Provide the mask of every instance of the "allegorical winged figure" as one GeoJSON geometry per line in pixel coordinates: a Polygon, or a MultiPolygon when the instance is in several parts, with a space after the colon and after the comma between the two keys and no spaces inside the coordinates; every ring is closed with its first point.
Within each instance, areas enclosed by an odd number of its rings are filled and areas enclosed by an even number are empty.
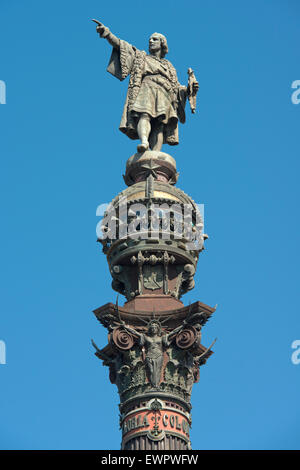
{"type": "Polygon", "coordinates": [[[114,76],[122,81],[130,74],[130,77],[127,96],[119,129],[131,139],[141,139],[137,149],[140,153],[150,149],[160,151],[163,143],[176,146],[179,142],[178,135],[178,121],[185,123],[185,107],[186,99],[192,96],[195,98],[199,87],[198,82],[194,79],[188,87],[181,85],[178,81],[176,70],[173,66],[165,57],[168,51],[167,40],[162,34],[156,33],[152,34],[149,40],[149,54],[136,48],[127,42],[118,38],[110,32],[110,30],[97,20],[92,20],[97,23],[96,29],[101,38],[105,38],[113,47],[112,53],[107,70],[114,76]]]}
{"type": "Polygon", "coordinates": [[[160,380],[163,363],[163,351],[170,343],[172,336],[173,336],[184,328],[186,322],[184,321],[182,325],[174,329],[169,334],[162,334],[160,321],[153,319],[149,323],[147,333],[141,333],[122,322],[123,327],[130,333],[132,333],[138,337],[140,346],[145,348],[146,353],[145,356],[145,361],[148,369],[151,386],[158,387],[160,380]]]}

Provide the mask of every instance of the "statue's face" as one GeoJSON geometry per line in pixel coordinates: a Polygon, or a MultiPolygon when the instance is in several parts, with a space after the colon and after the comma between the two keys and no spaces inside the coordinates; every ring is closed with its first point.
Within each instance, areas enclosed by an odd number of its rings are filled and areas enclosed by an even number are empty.
{"type": "Polygon", "coordinates": [[[159,328],[157,324],[153,323],[150,327],[149,330],[150,334],[154,335],[157,334],[158,334],[159,328]]]}
{"type": "Polygon", "coordinates": [[[149,42],[149,52],[152,53],[159,51],[161,48],[161,39],[159,35],[155,33],[150,37],[149,42]]]}

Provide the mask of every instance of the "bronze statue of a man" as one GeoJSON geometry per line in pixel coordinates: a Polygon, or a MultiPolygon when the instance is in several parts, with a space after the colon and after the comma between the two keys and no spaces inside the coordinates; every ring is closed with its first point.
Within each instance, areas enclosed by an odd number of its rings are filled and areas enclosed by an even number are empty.
{"type": "Polygon", "coordinates": [[[97,24],[96,31],[112,45],[113,49],[107,70],[114,76],[122,81],[130,74],[130,77],[127,96],[119,129],[131,139],[141,139],[137,149],[140,153],[150,149],[160,151],[163,143],[178,145],[178,119],[181,123],[185,123],[185,107],[186,99],[192,92],[195,96],[199,87],[198,82],[194,81],[191,87],[182,86],[178,81],[176,71],[172,64],[164,58],[168,51],[167,40],[162,34],[156,33],[152,34],[149,40],[149,54],[140,50],[112,34],[109,29],[99,22],[94,20],[97,24]]]}

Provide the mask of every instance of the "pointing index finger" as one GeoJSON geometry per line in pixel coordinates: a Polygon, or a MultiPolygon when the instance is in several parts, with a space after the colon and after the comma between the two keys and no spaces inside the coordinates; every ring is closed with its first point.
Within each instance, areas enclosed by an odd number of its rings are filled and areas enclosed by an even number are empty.
{"type": "Polygon", "coordinates": [[[93,19],[91,20],[100,26],[102,26],[102,22],[101,24],[98,20],[95,19],[93,19]]]}

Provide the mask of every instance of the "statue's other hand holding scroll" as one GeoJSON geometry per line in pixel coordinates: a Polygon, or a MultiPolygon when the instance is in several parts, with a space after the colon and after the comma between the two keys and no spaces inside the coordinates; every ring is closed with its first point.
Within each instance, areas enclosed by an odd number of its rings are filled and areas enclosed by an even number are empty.
{"type": "Polygon", "coordinates": [[[113,47],[107,71],[122,82],[129,74],[128,91],[119,129],[131,139],[140,141],[137,147],[139,154],[149,150],[160,152],[163,144],[174,145],[179,144],[178,129],[178,122],[185,123],[185,105],[187,96],[192,106],[192,112],[195,112],[196,96],[199,86],[194,75],[190,77],[188,88],[181,85],[178,80],[176,70],[173,66],[165,57],[168,52],[167,38],[159,33],[154,33],[150,36],[148,44],[148,52],[139,49],[114,35],[111,31],[98,20],[93,20],[97,25],[95,31],[113,47]]]}
{"type": "Polygon", "coordinates": [[[199,89],[199,85],[198,81],[195,81],[192,86],[193,86],[193,93],[196,94],[197,94],[197,93],[199,89]]]}

